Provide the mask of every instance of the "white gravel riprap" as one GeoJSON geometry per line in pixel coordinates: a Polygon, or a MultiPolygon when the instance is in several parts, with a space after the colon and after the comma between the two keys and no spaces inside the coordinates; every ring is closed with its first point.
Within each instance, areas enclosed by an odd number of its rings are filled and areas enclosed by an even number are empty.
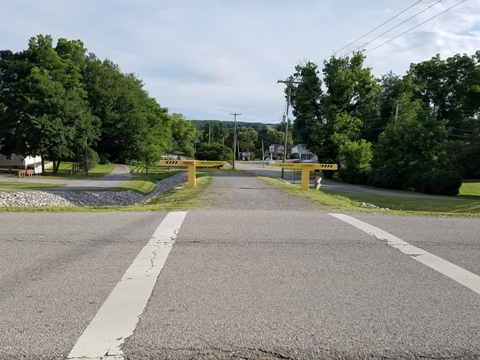
{"type": "Polygon", "coordinates": [[[64,191],[36,191],[14,192],[0,192],[0,206],[31,206],[35,207],[48,206],[78,206],[82,207],[89,206],[126,206],[145,203],[149,199],[185,182],[188,177],[187,173],[180,173],[158,182],[153,192],[145,196],[130,190],[117,192],[111,191],[82,191],[78,192],[64,191]]]}

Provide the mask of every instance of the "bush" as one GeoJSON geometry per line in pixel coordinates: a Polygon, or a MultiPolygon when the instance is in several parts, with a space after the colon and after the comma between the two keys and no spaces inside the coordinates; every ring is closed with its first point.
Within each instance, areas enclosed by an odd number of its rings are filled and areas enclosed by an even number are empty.
{"type": "Polygon", "coordinates": [[[480,140],[475,141],[477,142],[473,142],[467,147],[461,153],[457,155],[455,160],[457,169],[463,178],[472,179],[480,179],[480,140]]]}
{"type": "Polygon", "coordinates": [[[339,155],[341,166],[339,172],[339,177],[345,182],[357,184],[366,184],[368,179],[368,175],[371,169],[371,162],[373,157],[371,147],[372,144],[363,139],[359,141],[348,142],[340,146],[339,155]]]}
{"type": "Polygon", "coordinates": [[[290,159],[299,159],[299,154],[297,153],[293,153],[289,155],[290,159]]]}
{"type": "MultiPolygon", "coordinates": [[[[92,169],[99,164],[100,160],[99,156],[96,151],[90,148],[89,147],[87,151],[88,161],[88,170],[92,169]]],[[[84,153],[77,156],[76,160],[78,163],[81,169],[85,170],[85,153],[84,153]]]]}
{"type": "Polygon", "coordinates": [[[204,144],[196,151],[195,156],[196,160],[219,161],[226,161],[231,162],[233,159],[233,150],[229,147],[221,144],[215,143],[210,144],[204,144]]]}
{"type": "Polygon", "coordinates": [[[457,172],[453,171],[442,170],[440,171],[434,171],[430,172],[418,177],[417,180],[418,182],[414,185],[415,190],[423,192],[428,194],[439,195],[453,196],[458,195],[460,188],[462,184],[462,178],[457,172]]]}

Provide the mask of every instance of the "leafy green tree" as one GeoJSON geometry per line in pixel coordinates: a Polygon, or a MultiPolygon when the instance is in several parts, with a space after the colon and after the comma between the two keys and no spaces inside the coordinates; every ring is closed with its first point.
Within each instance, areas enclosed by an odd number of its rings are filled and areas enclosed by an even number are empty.
{"type": "Polygon", "coordinates": [[[91,54],[86,61],[84,80],[88,93],[88,98],[94,114],[101,119],[101,140],[98,144],[98,152],[101,158],[126,163],[138,159],[145,136],[149,129],[148,116],[151,103],[148,93],[144,90],[142,81],[132,74],[123,74],[118,67],[109,60],[101,61],[91,54]]]}
{"type": "Polygon", "coordinates": [[[448,132],[444,122],[438,121],[430,109],[424,109],[421,103],[417,101],[410,104],[410,109],[398,117],[397,121],[388,125],[384,133],[380,135],[379,140],[374,149],[374,157],[370,174],[369,181],[372,185],[386,188],[410,190],[421,190],[425,181],[422,177],[427,173],[452,169],[453,165],[451,160],[455,152],[455,144],[448,140],[448,132]]]}
{"type": "Polygon", "coordinates": [[[373,158],[373,154],[371,148],[372,144],[364,139],[357,141],[350,141],[345,143],[340,146],[340,160],[341,166],[339,170],[339,175],[341,179],[348,183],[363,184],[367,183],[369,173],[371,169],[371,163],[373,158]]]}
{"type": "Polygon", "coordinates": [[[139,150],[136,159],[141,168],[143,168],[147,174],[149,169],[153,167],[159,160],[163,152],[168,149],[172,137],[171,128],[172,119],[168,114],[168,110],[159,106],[155,99],[150,98],[147,105],[146,121],[147,125],[143,138],[139,145],[139,150]]]}
{"type": "MultiPolygon", "coordinates": [[[[55,174],[61,161],[73,158],[81,151],[85,150],[85,140],[94,141],[98,136],[98,119],[92,116],[86,97],[86,93],[81,81],[81,69],[65,53],[59,54],[52,46],[53,41],[51,37],[39,35],[29,40],[29,48],[23,53],[15,55],[2,53],[2,75],[7,74],[6,78],[2,76],[2,98],[5,108],[1,122],[1,129],[4,134],[1,145],[4,152],[13,152],[24,155],[41,155],[43,159],[47,158],[53,161],[55,174]]],[[[78,51],[84,51],[83,47],[78,44],[78,51]]]]}
{"type": "Polygon", "coordinates": [[[237,128],[237,140],[239,144],[241,151],[246,152],[254,151],[255,147],[255,143],[258,137],[258,133],[252,128],[250,128],[242,126],[242,127],[237,128]]]}
{"type": "Polygon", "coordinates": [[[189,156],[193,156],[195,152],[195,148],[194,143],[196,136],[197,131],[194,125],[190,121],[186,120],[182,114],[174,113],[171,118],[172,122],[172,141],[170,147],[170,151],[180,151],[185,153],[189,156]]]}
{"type": "Polygon", "coordinates": [[[323,95],[322,84],[316,64],[309,62],[303,66],[299,65],[295,67],[296,71],[293,78],[300,83],[295,86],[290,84],[290,90],[287,86],[286,92],[291,91],[291,98],[295,120],[294,127],[297,134],[303,145],[304,145],[319,157],[323,161],[329,161],[325,158],[329,155],[325,151],[325,144],[331,135],[333,135],[333,130],[325,120],[321,103],[323,95]]]}
{"type": "Polygon", "coordinates": [[[226,139],[228,138],[229,132],[225,124],[219,121],[209,121],[205,123],[205,127],[203,131],[203,135],[202,140],[203,143],[214,143],[225,144],[226,139]]]}
{"type": "Polygon", "coordinates": [[[424,104],[432,107],[439,120],[446,120],[446,127],[456,130],[469,128],[472,115],[478,114],[480,107],[480,50],[475,55],[471,56],[458,54],[443,61],[438,55],[427,61],[412,65],[409,72],[414,84],[416,97],[422,100],[424,104]]]}
{"type": "Polygon", "coordinates": [[[480,179],[480,131],[477,130],[473,135],[468,138],[466,143],[462,151],[457,154],[455,160],[455,166],[457,170],[463,178],[468,179],[480,179]]]}
{"type": "MultiPolygon", "coordinates": [[[[361,138],[361,129],[371,128],[379,115],[379,105],[378,96],[380,89],[378,82],[371,73],[371,69],[364,67],[364,55],[359,52],[350,57],[338,58],[334,57],[324,62],[323,81],[325,93],[322,89],[322,84],[316,64],[309,62],[303,66],[298,65],[293,76],[299,85],[291,85],[293,112],[296,118],[294,126],[295,132],[301,142],[317,155],[321,162],[339,162],[339,149],[343,145],[361,138]]],[[[327,171],[323,171],[325,177],[332,177],[334,173],[327,171]]]]}

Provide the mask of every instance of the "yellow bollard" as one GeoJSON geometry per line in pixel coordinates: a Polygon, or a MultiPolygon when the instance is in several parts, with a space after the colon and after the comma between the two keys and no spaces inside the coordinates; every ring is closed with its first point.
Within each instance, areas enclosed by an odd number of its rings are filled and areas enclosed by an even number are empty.
{"type": "Polygon", "coordinates": [[[196,187],[196,165],[195,161],[194,161],[187,163],[188,173],[188,187],[196,187]]]}
{"type": "Polygon", "coordinates": [[[309,185],[310,173],[311,167],[309,166],[304,166],[302,167],[301,184],[301,189],[305,191],[309,191],[309,185]]]}

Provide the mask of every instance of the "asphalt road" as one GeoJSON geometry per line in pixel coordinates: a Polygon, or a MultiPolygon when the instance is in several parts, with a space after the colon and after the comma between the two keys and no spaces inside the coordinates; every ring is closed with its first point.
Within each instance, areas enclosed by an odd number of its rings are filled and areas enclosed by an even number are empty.
{"type": "MultiPolygon", "coordinates": [[[[473,276],[470,286],[460,284],[449,271],[444,274],[421,262],[422,255],[404,253],[407,246],[397,247],[334,216],[325,208],[286,195],[272,185],[242,174],[219,173],[213,179],[199,209],[187,212],[168,256],[134,331],[121,341],[122,355],[117,359],[279,359],[436,358],[479,359],[480,353],[480,291],[475,291],[480,273],[479,219],[400,216],[388,214],[348,213],[350,217],[377,227],[405,242],[458,266],[457,275],[463,271],[473,276]]],[[[105,306],[104,302],[120,282],[124,273],[170,214],[166,212],[127,213],[0,213],[0,359],[66,359],[85,329],[105,306]]],[[[129,309],[117,309],[120,320],[129,309]]]]}

